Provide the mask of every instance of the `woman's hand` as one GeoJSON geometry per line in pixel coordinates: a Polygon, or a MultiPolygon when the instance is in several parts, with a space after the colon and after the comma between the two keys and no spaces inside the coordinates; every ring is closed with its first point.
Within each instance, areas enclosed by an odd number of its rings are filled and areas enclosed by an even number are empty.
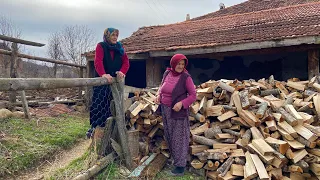
{"type": "Polygon", "coordinates": [[[109,83],[112,83],[113,77],[109,74],[104,74],[101,76],[107,79],[109,83]]]}
{"type": "Polygon", "coordinates": [[[125,76],[125,74],[120,71],[117,71],[117,76],[119,79],[123,79],[125,76]]]}
{"type": "Polygon", "coordinates": [[[177,103],[176,103],[173,108],[174,111],[179,112],[181,110],[182,106],[182,102],[181,101],[177,103]]]}
{"type": "Polygon", "coordinates": [[[157,95],[154,101],[155,103],[159,105],[160,103],[160,95],[157,95]]]}

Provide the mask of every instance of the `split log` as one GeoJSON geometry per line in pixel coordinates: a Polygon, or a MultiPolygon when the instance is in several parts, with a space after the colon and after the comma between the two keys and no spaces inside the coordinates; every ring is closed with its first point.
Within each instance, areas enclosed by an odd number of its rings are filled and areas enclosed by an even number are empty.
{"type": "Polygon", "coordinates": [[[235,159],[235,164],[241,165],[245,165],[245,160],[241,158],[237,157],[235,159]]]}
{"type": "Polygon", "coordinates": [[[249,93],[248,90],[243,90],[245,91],[240,91],[239,94],[241,105],[243,109],[248,109],[250,105],[248,94],[249,93]]]}
{"type": "Polygon", "coordinates": [[[241,135],[239,132],[233,131],[229,129],[222,129],[222,132],[228,133],[235,136],[240,137],[241,135]]]}
{"type": "Polygon", "coordinates": [[[252,143],[255,147],[256,148],[260,151],[258,152],[261,152],[262,155],[272,155],[275,150],[269,145],[268,145],[264,139],[256,139],[252,140],[252,143]]]}
{"type": "Polygon", "coordinates": [[[115,155],[115,153],[111,153],[105,157],[101,159],[93,166],[83,173],[75,177],[73,180],[87,180],[94,176],[95,175],[103,169],[110,163],[114,161],[115,155]]]}
{"type": "Polygon", "coordinates": [[[229,170],[231,166],[234,161],[234,158],[233,157],[229,157],[217,170],[218,173],[219,171],[219,175],[220,173],[223,178],[229,170]]]}
{"type": "Polygon", "coordinates": [[[242,144],[246,146],[247,144],[248,146],[249,141],[250,143],[251,135],[251,130],[249,129],[247,129],[245,133],[242,137],[242,141],[241,139],[242,144]]]}
{"type": "Polygon", "coordinates": [[[204,145],[213,146],[213,144],[219,143],[217,141],[210,139],[206,138],[202,136],[193,135],[192,138],[193,141],[200,144],[204,145]]]}
{"type": "Polygon", "coordinates": [[[277,111],[284,116],[286,121],[292,126],[296,126],[298,124],[298,120],[293,117],[292,115],[287,112],[282,108],[279,108],[277,111]]]}
{"type": "Polygon", "coordinates": [[[233,164],[232,165],[230,169],[231,174],[234,176],[238,176],[243,177],[244,175],[244,167],[243,165],[233,164]]]}
{"type": "Polygon", "coordinates": [[[309,172],[310,168],[309,164],[305,161],[304,160],[300,160],[297,164],[298,166],[302,168],[303,172],[307,172],[305,173],[309,172]]]}
{"type": "Polygon", "coordinates": [[[257,177],[258,175],[256,169],[256,168],[249,152],[246,152],[245,157],[246,155],[246,161],[244,169],[244,178],[247,179],[252,179],[257,177]]]}
{"type": "Polygon", "coordinates": [[[255,167],[256,167],[258,173],[259,179],[264,180],[269,180],[269,176],[264,166],[264,165],[256,154],[250,154],[250,155],[255,167]]]}
{"type": "Polygon", "coordinates": [[[266,142],[277,151],[281,153],[281,154],[285,154],[288,149],[289,149],[289,144],[285,141],[280,140],[272,138],[273,137],[269,137],[265,139],[266,142]]]}
{"type": "Polygon", "coordinates": [[[205,137],[209,139],[216,138],[218,139],[218,134],[221,134],[222,132],[220,126],[216,125],[218,126],[214,126],[211,128],[207,129],[204,133],[205,137]]]}
{"type": "Polygon", "coordinates": [[[256,115],[258,118],[262,118],[264,115],[267,109],[268,105],[267,103],[262,103],[257,112],[256,115]]]}
{"type": "Polygon", "coordinates": [[[220,87],[225,90],[232,93],[235,91],[235,88],[232,87],[226,84],[221,81],[219,83],[219,87],[220,87]]]}
{"type": "Polygon", "coordinates": [[[279,95],[280,94],[280,90],[278,89],[270,89],[268,90],[264,90],[260,92],[260,95],[263,96],[267,96],[272,94],[273,95],[279,95]]]}

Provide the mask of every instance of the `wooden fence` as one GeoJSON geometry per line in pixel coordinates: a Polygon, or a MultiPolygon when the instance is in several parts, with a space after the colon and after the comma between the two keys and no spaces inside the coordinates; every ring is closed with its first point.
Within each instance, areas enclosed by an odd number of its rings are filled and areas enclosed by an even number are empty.
{"type": "MultiPolygon", "coordinates": [[[[125,157],[126,167],[131,168],[132,159],[129,151],[128,142],[128,137],[125,126],[124,103],[124,95],[125,91],[124,80],[119,80],[115,77],[110,84],[105,78],[83,78],[83,72],[86,67],[82,65],[74,64],[59,60],[45,58],[18,53],[17,43],[40,47],[45,45],[43,44],[24,40],[0,35],[0,40],[11,41],[12,43],[11,51],[4,50],[0,50],[0,54],[8,55],[11,56],[10,78],[0,78],[0,91],[10,91],[9,100],[9,104],[16,104],[16,92],[20,92],[22,104],[24,109],[25,117],[31,119],[28,108],[28,103],[25,94],[25,90],[41,90],[62,88],[66,88],[79,87],[79,88],[91,86],[99,86],[109,84],[111,88],[112,94],[115,104],[115,110],[117,129],[119,134],[121,147],[122,147],[123,157],[125,157]],[[17,63],[18,57],[31,59],[34,60],[59,64],[80,68],[80,78],[20,78],[17,72],[17,63]]],[[[136,88],[128,88],[131,90],[136,90],[136,88]]]]}

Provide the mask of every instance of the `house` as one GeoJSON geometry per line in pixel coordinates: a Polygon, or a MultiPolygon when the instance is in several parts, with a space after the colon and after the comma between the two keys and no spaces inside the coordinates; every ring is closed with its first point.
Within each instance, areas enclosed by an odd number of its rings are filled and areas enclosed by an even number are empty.
{"type": "MultiPolygon", "coordinates": [[[[273,74],[276,80],[284,80],[295,77],[305,80],[319,73],[320,27],[320,0],[249,0],[240,4],[225,8],[221,8],[217,11],[203,16],[177,23],[164,25],[145,27],[140,28],[129,37],[122,40],[131,61],[131,67],[127,75],[126,82],[129,86],[144,87],[154,87],[159,85],[165,68],[169,66],[170,57],[177,53],[184,53],[190,61],[187,68],[196,85],[211,79],[253,79],[266,78],[273,74]]],[[[89,67],[93,65],[94,52],[86,53],[89,67]]]]}

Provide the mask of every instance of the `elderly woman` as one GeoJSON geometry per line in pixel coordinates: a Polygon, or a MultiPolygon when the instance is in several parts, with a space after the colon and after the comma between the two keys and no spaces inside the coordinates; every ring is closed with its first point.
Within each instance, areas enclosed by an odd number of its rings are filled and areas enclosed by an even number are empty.
{"type": "MultiPolygon", "coordinates": [[[[114,28],[108,28],[104,30],[103,38],[103,42],[98,43],[96,47],[94,64],[95,66],[95,77],[101,77],[106,78],[110,83],[113,77],[124,78],[129,68],[129,60],[127,55],[121,43],[117,41],[119,34],[119,30],[114,28]]],[[[106,122],[107,118],[111,116],[110,106],[110,102],[112,99],[112,93],[108,84],[102,86],[93,87],[93,91],[92,104],[90,108],[90,122],[91,128],[87,131],[87,136],[89,139],[92,135],[94,130],[97,126],[104,127],[106,122]]]]}
{"type": "Polygon", "coordinates": [[[182,54],[175,54],[171,59],[170,64],[171,68],[168,68],[163,75],[162,83],[159,89],[158,94],[156,99],[156,103],[161,104],[161,109],[163,121],[165,137],[168,143],[169,148],[172,159],[173,159],[175,168],[171,171],[172,175],[178,176],[184,174],[187,159],[189,144],[190,133],[189,116],[189,107],[196,99],[196,93],[194,84],[192,79],[185,68],[188,63],[188,59],[182,54]]]}

